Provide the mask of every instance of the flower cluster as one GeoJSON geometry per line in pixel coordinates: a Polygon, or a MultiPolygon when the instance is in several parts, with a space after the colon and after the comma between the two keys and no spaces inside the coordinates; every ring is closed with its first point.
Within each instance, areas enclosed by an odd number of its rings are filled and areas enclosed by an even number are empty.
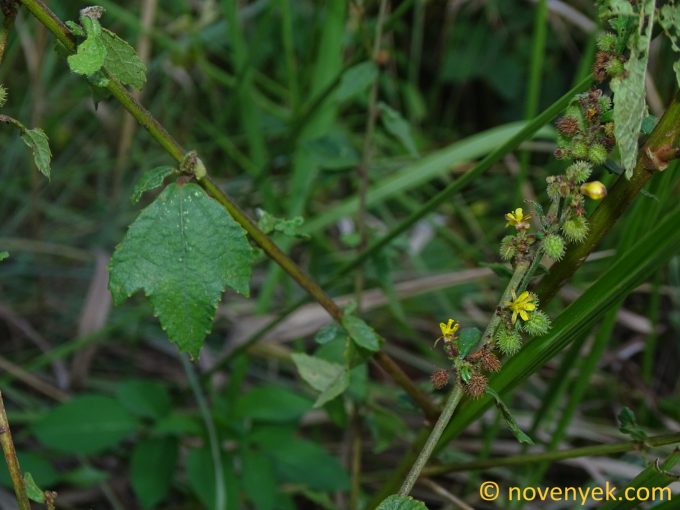
{"type": "Polygon", "coordinates": [[[588,161],[596,165],[601,165],[605,163],[608,154],[615,144],[612,116],[612,102],[610,97],[603,94],[601,90],[596,87],[587,92],[576,96],[562,117],[557,120],[556,127],[559,133],[557,147],[554,154],[557,159],[563,159],[567,158],[588,161]]]}
{"type": "Polygon", "coordinates": [[[613,78],[621,75],[624,71],[624,58],[619,49],[620,45],[617,36],[610,32],[606,32],[598,37],[597,44],[598,52],[596,53],[595,60],[593,67],[593,73],[594,79],[598,82],[603,82],[609,78],[613,78]]]}
{"type": "MultiPolygon", "coordinates": [[[[491,346],[487,345],[474,352],[466,352],[460,344],[460,339],[458,335],[460,324],[453,319],[449,319],[447,323],[440,323],[441,336],[435,341],[435,345],[443,339],[444,349],[456,372],[467,394],[474,398],[479,398],[485,393],[487,385],[487,374],[500,371],[502,365],[500,360],[493,350],[491,346]]],[[[434,389],[441,389],[449,383],[449,369],[438,369],[433,373],[431,379],[434,389]]]]}

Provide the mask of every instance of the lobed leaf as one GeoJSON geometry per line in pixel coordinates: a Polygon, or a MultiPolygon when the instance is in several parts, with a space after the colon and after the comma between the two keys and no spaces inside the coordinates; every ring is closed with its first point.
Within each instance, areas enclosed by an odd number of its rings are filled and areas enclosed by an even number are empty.
{"type": "Polygon", "coordinates": [[[649,55],[649,49],[652,33],[655,8],[654,0],[645,0],[641,3],[637,32],[631,35],[628,40],[628,48],[630,52],[630,57],[624,65],[625,72],[622,76],[611,79],[611,88],[614,93],[614,103],[613,114],[615,135],[626,177],[630,179],[637,161],[638,145],[638,140],[643,120],[647,115],[645,84],[645,78],[649,55]]]}
{"type": "Polygon", "coordinates": [[[137,203],[145,192],[151,191],[161,186],[166,178],[177,171],[173,166],[159,166],[143,172],[144,173],[136,183],[131,196],[131,200],[133,203],[137,203]]]}
{"type": "Polygon", "coordinates": [[[352,339],[358,346],[373,352],[377,351],[380,349],[382,342],[381,338],[366,322],[352,314],[344,314],[341,320],[342,325],[347,331],[352,339]]]}
{"type": "Polygon", "coordinates": [[[141,89],[146,81],[146,67],[137,54],[134,48],[124,40],[111,31],[103,28],[102,33],[102,38],[103,44],[106,50],[106,55],[103,66],[109,73],[125,85],[129,85],[137,89],[141,89]]]}
{"type": "Polygon", "coordinates": [[[107,56],[107,48],[103,36],[103,32],[98,20],[88,16],[81,16],[81,23],[86,35],[86,39],[77,46],[76,53],[67,57],[67,62],[71,70],[75,73],[87,76],[91,76],[102,68],[107,56]]]}
{"type": "MultiPolygon", "coordinates": [[[[672,48],[675,52],[680,54],[680,5],[676,5],[674,1],[659,8],[658,15],[660,24],[671,43],[672,48]]],[[[675,72],[677,85],[680,86],[680,55],[673,65],[673,68],[675,72]]]]}
{"type": "Polygon", "coordinates": [[[292,357],[300,375],[309,385],[320,392],[320,394],[313,407],[320,407],[343,393],[349,386],[350,380],[348,370],[341,364],[330,362],[320,358],[301,353],[294,353],[292,357]]]}
{"type": "Polygon", "coordinates": [[[248,296],[253,252],[246,238],[246,233],[217,202],[207,196],[197,184],[179,185],[172,183],[139,216],[130,227],[123,241],[117,246],[109,265],[110,274],[109,287],[115,302],[120,303],[139,290],[143,290],[150,300],[163,328],[171,339],[181,350],[197,356],[210,329],[221,294],[227,286],[244,295],[248,296]]]}

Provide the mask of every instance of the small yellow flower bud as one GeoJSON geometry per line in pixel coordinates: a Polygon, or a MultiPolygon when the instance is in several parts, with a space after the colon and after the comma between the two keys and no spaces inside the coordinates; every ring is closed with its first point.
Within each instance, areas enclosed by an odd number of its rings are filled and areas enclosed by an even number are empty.
{"type": "Polygon", "coordinates": [[[581,185],[580,190],[582,194],[594,200],[600,200],[607,195],[607,190],[604,184],[599,181],[591,181],[581,185]]]}

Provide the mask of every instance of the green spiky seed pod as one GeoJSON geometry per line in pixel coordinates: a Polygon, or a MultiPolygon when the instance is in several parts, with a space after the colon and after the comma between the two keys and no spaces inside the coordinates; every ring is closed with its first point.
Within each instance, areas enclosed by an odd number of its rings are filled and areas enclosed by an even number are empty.
{"type": "Polygon", "coordinates": [[[581,242],[586,238],[589,229],[587,220],[581,216],[572,216],[563,223],[562,227],[562,231],[569,242],[574,243],[581,242]]]}
{"type": "Polygon", "coordinates": [[[613,52],[616,48],[617,39],[616,35],[610,32],[605,32],[598,37],[596,44],[598,49],[602,51],[609,52],[613,52]]]}
{"type": "Polygon", "coordinates": [[[619,58],[614,57],[609,60],[605,66],[606,74],[611,78],[617,77],[622,75],[625,71],[624,64],[619,58]]]}
{"type": "Polygon", "coordinates": [[[574,159],[584,159],[589,156],[589,151],[588,147],[586,143],[582,141],[575,141],[571,147],[571,154],[574,159]]]}
{"type": "Polygon", "coordinates": [[[575,162],[568,167],[566,171],[567,178],[574,181],[578,184],[585,182],[590,176],[592,172],[592,167],[590,163],[584,160],[580,160],[575,162]]]}
{"type": "Polygon", "coordinates": [[[0,107],[2,107],[6,104],[8,96],[8,92],[6,88],[2,85],[0,83],[0,107]]]}
{"type": "Polygon", "coordinates": [[[559,183],[555,182],[556,181],[552,181],[547,183],[547,193],[550,199],[554,201],[560,198],[561,197],[560,192],[560,188],[559,183]]]}
{"type": "Polygon", "coordinates": [[[611,110],[613,105],[611,97],[606,95],[602,95],[598,100],[599,105],[603,114],[611,110]]]}
{"type": "Polygon", "coordinates": [[[547,314],[540,310],[536,310],[532,312],[528,321],[523,322],[521,326],[524,331],[531,336],[540,336],[546,334],[549,330],[551,326],[551,322],[547,314]]]}
{"type": "Polygon", "coordinates": [[[476,373],[471,376],[469,380],[465,386],[465,390],[468,395],[474,399],[478,399],[484,395],[487,387],[487,378],[483,375],[479,373],[476,373]]]}
{"type": "Polygon", "coordinates": [[[503,260],[508,261],[512,259],[517,253],[515,242],[515,236],[508,235],[504,237],[501,242],[500,249],[500,255],[503,260]]]}
{"type": "Polygon", "coordinates": [[[494,339],[499,350],[506,355],[512,355],[519,351],[522,345],[522,339],[518,332],[514,330],[508,330],[503,324],[497,328],[494,337],[494,339]]]}
{"type": "Polygon", "coordinates": [[[602,144],[596,143],[588,148],[587,155],[588,159],[595,165],[600,165],[604,164],[607,158],[608,152],[606,148],[602,144]]]}
{"type": "Polygon", "coordinates": [[[564,239],[560,236],[556,234],[549,234],[544,238],[543,243],[543,247],[547,255],[553,260],[558,261],[562,258],[565,252],[565,244],[564,239]]]}

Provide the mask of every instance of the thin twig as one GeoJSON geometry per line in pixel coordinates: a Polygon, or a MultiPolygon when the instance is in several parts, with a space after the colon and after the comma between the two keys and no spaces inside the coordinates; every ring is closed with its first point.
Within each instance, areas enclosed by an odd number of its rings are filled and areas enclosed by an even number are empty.
{"type": "Polygon", "coordinates": [[[12,438],[11,432],[4,405],[1,391],[0,394],[0,441],[12,482],[12,483],[20,510],[31,510],[30,503],[28,499],[23,477],[12,438]]]}

